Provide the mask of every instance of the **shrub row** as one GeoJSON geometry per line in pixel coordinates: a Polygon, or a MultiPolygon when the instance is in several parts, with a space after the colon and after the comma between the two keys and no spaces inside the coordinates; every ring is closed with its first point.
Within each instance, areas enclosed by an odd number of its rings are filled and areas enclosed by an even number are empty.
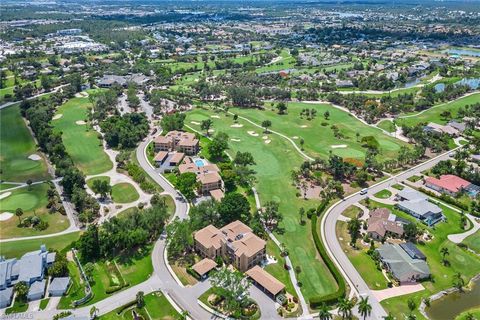
{"type": "Polygon", "coordinates": [[[189,268],[186,268],[187,273],[194,277],[196,279],[200,281],[201,279],[201,278],[198,274],[198,273],[194,271],[191,267],[187,267],[189,268]]]}
{"type": "Polygon", "coordinates": [[[434,193],[433,192],[420,187],[419,191],[428,195],[435,198],[438,198],[443,201],[452,205],[456,206],[465,211],[469,211],[469,206],[463,203],[452,197],[445,194],[440,194],[442,195],[438,196],[434,193]]]}
{"type": "MultiPolygon", "coordinates": [[[[311,309],[316,309],[323,303],[329,304],[333,304],[337,302],[341,298],[345,296],[346,290],[346,286],[345,281],[340,272],[335,265],[328,255],[324,246],[317,231],[317,216],[313,215],[311,219],[311,230],[316,248],[321,256],[327,267],[333,276],[337,283],[338,287],[337,291],[326,295],[313,297],[309,300],[311,309]]],[[[319,215],[323,214],[323,212],[318,212],[319,215]]]]}

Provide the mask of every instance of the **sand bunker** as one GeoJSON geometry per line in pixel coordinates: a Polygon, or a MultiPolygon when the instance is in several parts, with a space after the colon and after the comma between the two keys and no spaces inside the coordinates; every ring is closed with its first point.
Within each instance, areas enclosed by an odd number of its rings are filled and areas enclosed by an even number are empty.
{"type": "Polygon", "coordinates": [[[301,125],[300,127],[303,128],[307,128],[309,126],[305,125],[301,125]]]}
{"type": "Polygon", "coordinates": [[[232,138],[230,140],[234,142],[239,142],[242,140],[238,139],[232,138]]]}
{"type": "Polygon", "coordinates": [[[199,125],[202,124],[196,121],[190,121],[190,123],[195,125],[199,125]]]}
{"type": "Polygon", "coordinates": [[[331,145],[331,148],[335,149],[340,148],[347,148],[347,145],[343,144],[341,145],[331,145]]]}
{"type": "Polygon", "coordinates": [[[300,137],[296,136],[293,136],[292,139],[298,139],[300,137]]]}
{"type": "Polygon", "coordinates": [[[0,200],[6,198],[11,195],[11,192],[7,192],[0,194],[0,200]]]}
{"type": "Polygon", "coordinates": [[[233,124],[229,127],[235,128],[239,128],[243,127],[243,124],[233,124]]]}
{"type": "Polygon", "coordinates": [[[267,144],[271,143],[271,140],[266,140],[264,141],[266,145],[267,144]]]}
{"type": "Polygon", "coordinates": [[[53,116],[52,120],[57,120],[63,117],[63,114],[57,114],[53,116]]]}
{"type": "Polygon", "coordinates": [[[41,160],[41,157],[39,155],[35,154],[30,154],[32,155],[28,156],[28,159],[35,161],[37,161],[41,160]]]}
{"type": "Polygon", "coordinates": [[[0,214],[0,221],[4,221],[8,220],[13,217],[13,213],[8,212],[4,212],[0,214]]]}
{"type": "Polygon", "coordinates": [[[264,140],[267,140],[268,138],[269,137],[265,135],[261,138],[264,140]]]}
{"type": "Polygon", "coordinates": [[[254,131],[248,131],[247,133],[252,136],[257,137],[260,135],[254,131]]]}
{"type": "Polygon", "coordinates": [[[220,119],[220,116],[216,115],[211,115],[211,118],[215,118],[220,119]]]}
{"type": "Polygon", "coordinates": [[[75,122],[77,125],[85,125],[86,123],[86,122],[82,120],[79,120],[75,122]]]}
{"type": "Polygon", "coordinates": [[[216,130],[212,129],[209,129],[208,132],[210,133],[212,133],[216,130]]]}

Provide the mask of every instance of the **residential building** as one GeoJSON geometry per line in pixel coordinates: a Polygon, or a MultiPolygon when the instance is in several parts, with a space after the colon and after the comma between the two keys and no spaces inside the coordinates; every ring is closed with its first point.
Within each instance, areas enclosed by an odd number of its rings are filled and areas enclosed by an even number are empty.
{"type": "Polygon", "coordinates": [[[463,190],[464,190],[472,183],[454,175],[448,174],[446,175],[441,175],[439,179],[432,177],[427,177],[425,180],[425,185],[430,188],[439,192],[448,194],[454,196],[463,190]]]}
{"type": "Polygon", "coordinates": [[[71,278],[69,277],[57,277],[52,280],[51,281],[48,288],[48,292],[50,296],[60,296],[64,295],[67,291],[69,287],[71,282],[71,278]]]}
{"type": "Polygon", "coordinates": [[[48,252],[44,244],[38,250],[26,253],[19,259],[9,259],[7,260],[0,256],[0,296],[8,296],[8,292],[2,292],[14,286],[17,282],[25,282],[30,288],[33,286],[31,293],[31,295],[29,290],[29,298],[38,296],[41,284],[37,283],[44,280],[46,267],[47,268],[52,265],[55,260],[56,253],[52,252],[48,252]]]}
{"type": "Polygon", "coordinates": [[[161,151],[177,151],[182,152],[188,155],[194,155],[198,153],[199,149],[199,141],[193,133],[177,131],[170,131],[164,136],[161,135],[156,137],[154,140],[154,148],[156,152],[161,151]]]}
{"type": "Polygon", "coordinates": [[[97,80],[97,85],[102,88],[111,88],[115,83],[123,87],[127,87],[129,83],[133,83],[139,86],[145,85],[151,79],[142,74],[136,74],[130,74],[126,76],[110,75],[105,75],[100,79],[97,80]]]}
{"type": "Polygon", "coordinates": [[[432,226],[437,223],[445,219],[442,213],[442,209],[433,203],[429,202],[428,197],[425,195],[413,189],[409,188],[405,188],[405,189],[399,192],[395,198],[399,201],[396,206],[399,209],[409,214],[418,219],[429,226],[432,226]]]}
{"type": "Polygon", "coordinates": [[[3,308],[5,308],[11,305],[13,297],[13,287],[9,287],[2,290],[0,290],[0,309],[3,308]]]}
{"type": "Polygon", "coordinates": [[[223,181],[220,175],[216,172],[210,172],[208,173],[204,173],[197,175],[197,180],[200,184],[199,191],[202,194],[207,194],[214,190],[222,190],[224,186],[223,185],[223,181]]]}
{"type": "Polygon", "coordinates": [[[460,132],[455,128],[449,125],[441,125],[436,123],[430,122],[424,127],[424,131],[431,132],[438,134],[447,134],[451,136],[456,137],[460,135],[460,132]]]}
{"type": "Polygon", "coordinates": [[[30,286],[29,289],[27,296],[28,301],[37,300],[41,299],[44,297],[45,293],[46,279],[41,279],[43,280],[33,282],[30,286]]]}
{"type": "Polygon", "coordinates": [[[385,269],[391,273],[393,277],[401,283],[407,283],[416,282],[430,277],[430,271],[424,255],[411,243],[393,244],[387,243],[375,250],[379,253],[380,259],[385,269]]]}
{"type": "Polygon", "coordinates": [[[238,269],[243,272],[259,264],[265,259],[266,251],[266,242],[254,234],[250,228],[241,222],[237,220],[225,226],[219,230],[215,227],[210,225],[194,233],[195,249],[201,256],[209,258],[213,260],[219,256],[227,260],[231,263],[238,269]]]}
{"type": "Polygon", "coordinates": [[[372,211],[367,222],[368,227],[367,229],[367,233],[370,238],[376,240],[382,240],[387,237],[398,238],[402,237],[404,233],[404,225],[409,223],[408,221],[402,220],[392,213],[389,209],[385,208],[379,208],[372,211]]]}

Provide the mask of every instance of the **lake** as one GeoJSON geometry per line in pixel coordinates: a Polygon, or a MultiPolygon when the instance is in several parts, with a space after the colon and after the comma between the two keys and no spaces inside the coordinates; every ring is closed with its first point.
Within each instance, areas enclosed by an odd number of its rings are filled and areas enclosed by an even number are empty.
{"type": "Polygon", "coordinates": [[[475,50],[463,49],[449,49],[445,51],[443,51],[449,54],[464,55],[478,57],[480,57],[480,51],[475,50]]]}
{"type": "MultiPolygon", "coordinates": [[[[475,90],[479,88],[480,86],[480,78],[465,78],[461,80],[456,82],[455,84],[459,84],[468,85],[471,89],[475,90]]],[[[435,85],[434,88],[436,92],[443,92],[445,88],[445,84],[443,83],[439,83],[435,85]]]]}
{"type": "Polygon", "coordinates": [[[461,313],[470,309],[480,306],[480,279],[477,279],[473,286],[472,290],[461,293],[457,292],[449,294],[437,300],[431,302],[431,307],[424,309],[431,320],[452,320],[461,313]]]}

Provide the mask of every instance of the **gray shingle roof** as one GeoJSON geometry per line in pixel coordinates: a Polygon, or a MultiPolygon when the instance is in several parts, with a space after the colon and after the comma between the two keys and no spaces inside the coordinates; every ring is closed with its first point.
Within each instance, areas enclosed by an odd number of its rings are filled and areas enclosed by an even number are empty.
{"type": "Polygon", "coordinates": [[[411,258],[400,245],[387,243],[377,249],[376,249],[380,256],[382,261],[389,266],[391,273],[400,281],[409,281],[413,278],[426,278],[431,274],[428,265],[424,260],[411,258]]]}
{"type": "Polygon", "coordinates": [[[45,286],[46,282],[44,278],[43,280],[33,282],[29,289],[28,294],[28,296],[34,295],[42,293],[43,294],[45,290],[45,286]]]}
{"type": "Polygon", "coordinates": [[[67,289],[70,282],[70,277],[56,277],[58,278],[54,278],[50,283],[49,289],[49,293],[58,291],[65,292],[67,289]]]}
{"type": "Polygon", "coordinates": [[[19,281],[24,281],[28,283],[35,279],[39,278],[43,276],[43,260],[41,255],[37,253],[38,254],[26,254],[22,257],[20,261],[19,281]]]}
{"type": "Polygon", "coordinates": [[[10,287],[3,290],[0,290],[0,305],[6,305],[6,304],[11,302],[11,300],[13,293],[13,287],[10,287]]]}
{"type": "Polygon", "coordinates": [[[440,214],[442,213],[442,209],[436,205],[432,203],[427,200],[421,199],[415,199],[417,200],[405,201],[400,201],[398,204],[399,207],[415,213],[415,214],[424,218],[427,218],[429,215],[434,214],[440,214]]]}
{"type": "Polygon", "coordinates": [[[397,195],[402,198],[406,200],[427,199],[427,198],[428,197],[419,192],[413,189],[409,188],[404,188],[406,189],[401,190],[397,195]]]}

